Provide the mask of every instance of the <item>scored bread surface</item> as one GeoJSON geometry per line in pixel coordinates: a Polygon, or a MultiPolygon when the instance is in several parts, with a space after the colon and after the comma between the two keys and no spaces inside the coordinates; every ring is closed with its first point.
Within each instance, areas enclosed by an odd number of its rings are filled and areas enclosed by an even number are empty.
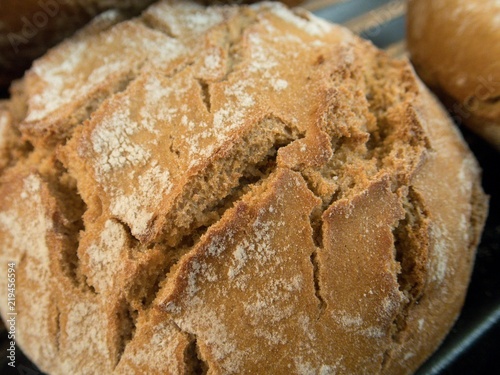
{"type": "MultiPolygon", "coordinates": [[[[18,344],[42,370],[52,374],[141,373],[282,373],[411,373],[435,350],[453,324],[462,305],[486,212],[486,200],[479,184],[479,167],[443,110],[418,80],[407,62],[393,60],[341,27],[326,23],[301,10],[291,11],[276,2],[244,6],[203,7],[190,2],[163,1],[153,5],[140,17],[129,21],[94,24],[45,54],[13,89],[12,99],[0,107],[1,182],[0,195],[1,261],[17,263],[18,344]]],[[[0,297],[6,299],[3,283],[0,297]]]]}

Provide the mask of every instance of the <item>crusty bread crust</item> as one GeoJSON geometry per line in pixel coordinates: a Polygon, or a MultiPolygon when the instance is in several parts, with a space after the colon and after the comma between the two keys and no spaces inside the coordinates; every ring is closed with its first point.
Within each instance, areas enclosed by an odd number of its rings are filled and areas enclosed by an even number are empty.
{"type": "Polygon", "coordinates": [[[445,0],[436,1],[428,0],[410,0],[408,4],[407,45],[413,62],[418,73],[427,84],[440,95],[447,104],[453,118],[460,124],[465,124],[500,150],[500,63],[498,59],[500,55],[500,3],[493,1],[475,0],[471,1],[445,0]]]}
{"type": "MultiPolygon", "coordinates": [[[[54,374],[133,373],[164,374],[293,373],[411,373],[435,350],[456,319],[463,301],[488,204],[479,184],[480,169],[447,115],[416,78],[408,62],[394,60],[343,28],[318,20],[304,11],[291,11],[279,4],[205,8],[190,2],[163,1],[152,6],[141,17],[105,28],[87,30],[41,57],[19,85],[9,107],[16,108],[15,126],[33,147],[15,157],[3,171],[0,182],[0,263],[17,262],[18,344],[42,370],[54,374]]],[[[0,298],[5,299],[5,280],[0,280],[0,298]]]]}

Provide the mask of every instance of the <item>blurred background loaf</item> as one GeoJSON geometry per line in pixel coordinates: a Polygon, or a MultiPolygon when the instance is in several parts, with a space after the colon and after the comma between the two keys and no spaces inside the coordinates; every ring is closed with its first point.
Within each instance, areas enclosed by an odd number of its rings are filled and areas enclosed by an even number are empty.
{"type": "Polygon", "coordinates": [[[466,125],[500,150],[500,2],[489,0],[474,0],[470,1],[452,0],[409,0],[408,5],[407,42],[412,62],[421,78],[437,93],[447,106],[456,123],[466,125]]]}

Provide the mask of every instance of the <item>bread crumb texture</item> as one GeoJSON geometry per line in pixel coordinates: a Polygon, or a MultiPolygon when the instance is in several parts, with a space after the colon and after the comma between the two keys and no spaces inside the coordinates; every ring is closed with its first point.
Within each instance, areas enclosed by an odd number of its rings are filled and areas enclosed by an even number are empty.
{"type": "MultiPolygon", "coordinates": [[[[54,374],[252,374],[265,372],[276,374],[390,374],[411,373],[434,351],[452,325],[463,302],[487,204],[479,183],[479,167],[443,110],[416,79],[407,61],[395,61],[339,26],[330,25],[301,10],[291,11],[279,3],[205,7],[186,1],[160,1],[137,18],[119,23],[111,20],[89,26],[39,59],[12,91],[12,99],[0,105],[0,265],[16,261],[18,345],[44,371],[54,374]]],[[[0,298],[6,302],[6,278],[0,280],[0,298]]],[[[7,306],[1,302],[0,309],[5,319],[7,306]]]]}

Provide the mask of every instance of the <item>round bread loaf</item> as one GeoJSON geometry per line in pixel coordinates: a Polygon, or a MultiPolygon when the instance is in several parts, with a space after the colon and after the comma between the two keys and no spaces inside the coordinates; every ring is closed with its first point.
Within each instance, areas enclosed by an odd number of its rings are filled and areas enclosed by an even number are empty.
{"type": "Polygon", "coordinates": [[[500,2],[489,0],[462,1],[458,0],[409,0],[407,22],[408,48],[417,71],[424,81],[442,98],[449,108],[452,116],[459,124],[465,124],[500,150],[500,2]]]}
{"type": "MultiPolygon", "coordinates": [[[[155,3],[139,18],[106,27],[89,27],[40,58],[13,90],[13,96],[0,112],[3,152],[0,192],[0,262],[5,272],[10,261],[16,263],[16,342],[42,370],[52,374],[285,374],[399,374],[412,372],[436,349],[457,318],[464,299],[487,207],[475,160],[442,108],[415,76],[408,62],[394,60],[343,28],[324,22],[301,10],[290,11],[279,3],[205,8],[187,1],[155,3]]],[[[7,277],[0,278],[1,314],[7,319],[7,277]]]]}

